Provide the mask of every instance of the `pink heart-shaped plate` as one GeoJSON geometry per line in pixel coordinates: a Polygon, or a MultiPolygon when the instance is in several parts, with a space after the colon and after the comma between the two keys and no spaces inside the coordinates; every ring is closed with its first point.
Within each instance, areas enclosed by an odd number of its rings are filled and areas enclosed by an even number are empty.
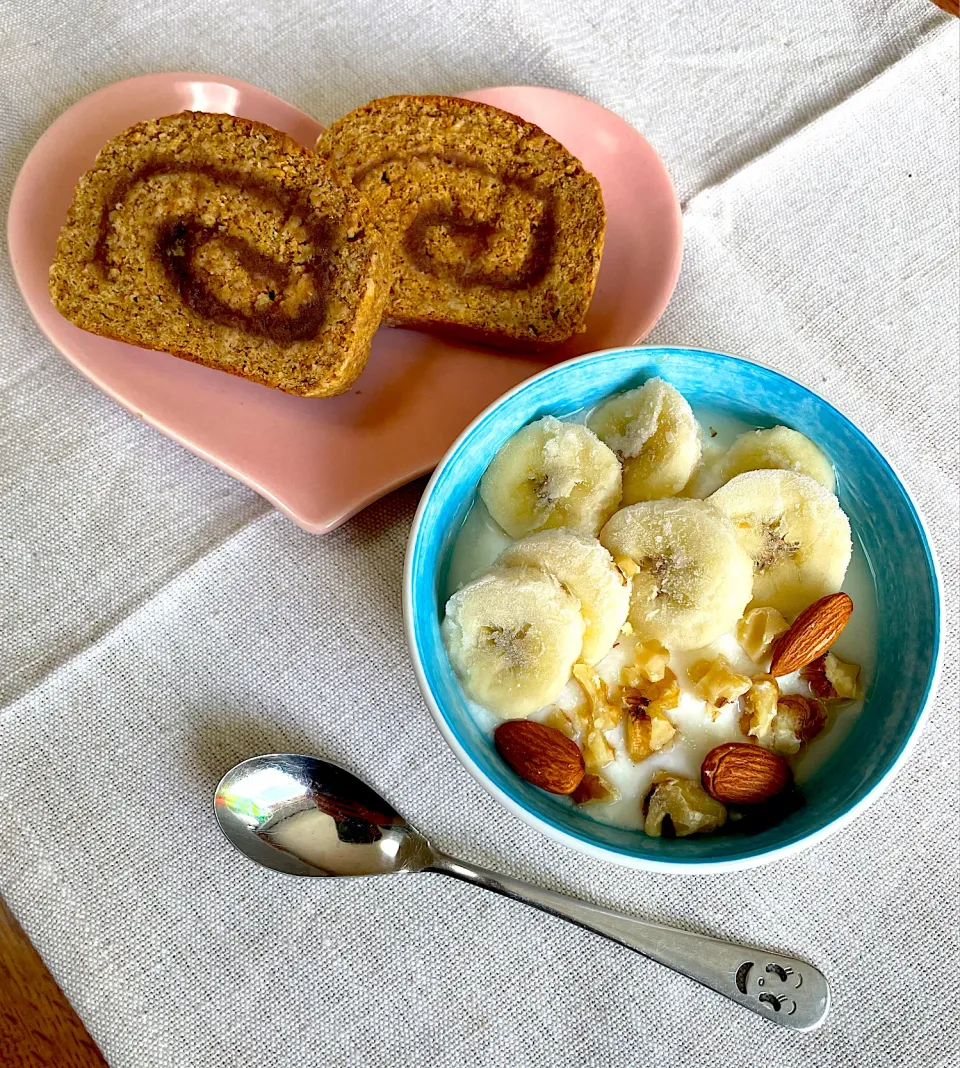
{"type": "Polygon", "coordinates": [[[75,184],[108,139],[136,122],[188,109],[236,114],[282,129],[310,148],[323,128],[304,112],[252,85],[213,75],[169,72],[114,83],[80,100],[51,125],[30,153],[15,184],[9,212],[9,248],[16,277],[32,314],[53,345],[84,375],[129,410],[256,490],[303,528],[317,533],[331,530],[383,494],[430,470],[463,428],[497,396],[551,363],[596,350],[631,344],[647,334],[666,306],[679,272],[682,242],[679,204],[669,176],[649,143],[622,119],[590,101],[552,89],[528,87],[487,88],[462,95],[520,114],[560,140],[600,180],[608,216],[605,252],[586,331],[548,357],[520,356],[411,331],[380,329],[366,368],[351,393],[335,398],[298,398],[162,353],[140,349],[79,330],[56,313],[48,297],[47,276],[75,184]]]}

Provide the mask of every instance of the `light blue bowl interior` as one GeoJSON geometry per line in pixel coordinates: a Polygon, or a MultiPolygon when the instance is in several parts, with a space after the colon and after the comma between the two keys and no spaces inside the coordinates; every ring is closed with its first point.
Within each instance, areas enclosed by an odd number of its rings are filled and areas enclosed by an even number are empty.
{"type": "Polygon", "coordinates": [[[444,720],[477,769],[511,799],[560,832],[626,856],[679,864],[740,861],[799,842],[840,818],[878,786],[896,762],[919,721],[933,683],[939,639],[939,594],[934,564],[921,522],[902,484],[877,449],[844,416],[810,391],[770,369],[713,352],[670,348],[630,348],[610,352],[554,367],[493,406],[451,451],[423,503],[419,526],[408,552],[413,638],[428,686],[444,720]],[[548,414],[564,417],[617,392],[633,388],[655,374],[672,383],[693,405],[718,410],[759,426],[785,423],[812,438],[832,458],[838,473],[838,495],[865,552],[875,579],[878,603],[877,665],[864,708],[847,737],[804,785],[805,805],[775,826],[758,832],[685,839],[652,839],[638,831],[612,827],[519,779],[499,758],[488,735],[477,726],[446,657],[440,634],[447,570],[454,540],[474,500],[481,475],[501,444],[524,424],[548,414]]]}

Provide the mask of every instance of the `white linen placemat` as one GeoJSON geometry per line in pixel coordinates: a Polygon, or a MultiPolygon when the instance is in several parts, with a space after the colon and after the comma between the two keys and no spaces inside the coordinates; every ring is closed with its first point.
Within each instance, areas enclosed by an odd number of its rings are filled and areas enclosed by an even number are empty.
{"type": "Polygon", "coordinates": [[[80,95],[118,78],[156,70],[206,69],[254,81],[327,121],[378,94],[540,83],[586,95],[631,120],[665,157],[685,206],[685,262],[678,290],[650,342],[707,346],[751,357],[799,377],[855,420],[899,468],[930,524],[947,584],[948,652],[939,701],[910,761],[886,795],[848,828],[792,860],[747,873],[685,879],[630,872],[578,856],[527,828],[485,796],[446,748],[418,696],[401,637],[400,580],[404,544],[422,482],[396,493],[327,537],[305,535],[254,495],[112,404],[54,353],[28,317],[4,259],[0,270],[0,889],[115,1068],[262,1068],[266,1066],[614,1066],[951,1066],[960,1058],[953,1001],[960,958],[958,939],[957,538],[958,26],[925,0],[807,4],[489,0],[241,4],[219,0],[8,3],[0,6],[0,187],[5,205],[18,168],[43,128],[80,95]],[[836,1003],[823,1029],[807,1037],[787,1033],[627,951],[496,896],[429,876],[343,885],[286,879],[255,869],[221,841],[211,816],[210,790],[229,763],[253,752],[288,748],[324,753],[359,770],[444,847],[553,887],[642,915],[808,956],[831,977],[836,1003]]]}

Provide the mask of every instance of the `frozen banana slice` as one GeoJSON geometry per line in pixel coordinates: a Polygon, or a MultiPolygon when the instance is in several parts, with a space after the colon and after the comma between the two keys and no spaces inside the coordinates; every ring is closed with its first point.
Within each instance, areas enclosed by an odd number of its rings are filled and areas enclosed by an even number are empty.
{"type": "Polygon", "coordinates": [[[541,530],[564,527],[593,536],[619,505],[622,489],[620,464],[615,454],[582,424],[569,423],[547,416],[521,429],[502,445],[481,479],[479,492],[492,517],[513,539],[541,530]]]}
{"type": "Polygon", "coordinates": [[[784,426],[746,432],[736,439],[720,462],[719,473],[724,483],[746,471],[773,469],[788,470],[811,477],[831,493],[835,491],[835,476],[833,467],[829,459],[813,441],[797,431],[784,426]]]}
{"type": "Polygon", "coordinates": [[[563,588],[553,576],[531,567],[495,568],[458,591],[448,600],[441,628],[442,639],[455,672],[468,697],[504,719],[521,718],[555,700],[571,676],[571,669],[580,656],[585,626],[577,598],[563,588]]]}
{"type": "Polygon", "coordinates": [[[731,522],[712,505],[693,499],[675,499],[636,503],[617,512],[601,531],[600,540],[614,555],[632,558],[639,570],[633,575],[629,621],[638,640],[656,639],[672,651],[699,648],[734,628],[752,594],[752,562],[741,546],[731,522]]]}
{"type": "Polygon", "coordinates": [[[675,388],[659,378],[652,378],[640,387],[615,397],[598,407],[588,418],[588,426],[621,458],[623,465],[623,504],[675,496],[684,488],[701,459],[702,432],[688,402],[675,388]]]}
{"type": "Polygon", "coordinates": [[[565,530],[547,530],[529,536],[507,548],[496,561],[498,566],[507,567],[527,565],[538,568],[551,574],[579,600],[581,612],[586,625],[581,658],[587,664],[596,664],[611,650],[627,617],[630,597],[630,583],[615,564],[609,552],[596,539],[565,530]]]}
{"type": "Polygon", "coordinates": [[[774,607],[790,620],[818,598],[840,590],[852,552],[850,525],[835,496],[809,476],[791,471],[765,470],[739,474],[707,499],[731,519],[741,544],[753,562],[754,582],[752,605],[774,607]]]}

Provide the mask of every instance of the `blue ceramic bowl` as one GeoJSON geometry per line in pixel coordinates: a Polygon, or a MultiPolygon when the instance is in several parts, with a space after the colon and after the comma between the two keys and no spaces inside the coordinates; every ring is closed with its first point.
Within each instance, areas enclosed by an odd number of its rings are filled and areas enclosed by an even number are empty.
{"type": "Polygon", "coordinates": [[[632,867],[687,872],[747,867],[792,854],[845,824],[875,799],[905,759],[933,697],[940,658],[940,590],[935,562],[923,523],[904,486],[882,455],[850,421],[818,396],[785,376],[748,361],[702,350],[636,347],[601,352],[552,367],[503,396],[478,417],[447,452],[426,488],[410,535],[405,568],[404,615],[408,642],[420,688],[444,736],[467,768],[489,792],[513,812],[548,835],[581,851],[632,867]],[[701,838],[653,839],[638,831],[613,827],[518,778],[496,754],[490,735],[476,725],[443,649],[440,632],[447,572],[454,540],[474,500],[481,475],[502,443],[524,425],[549,413],[562,418],[613,394],[632,388],[657,375],[674,384],[693,405],[719,410],[755,425],[788,424],[810,437],[833,459],[838,473],[838,495],[865,552],[875,580],[878,606],[877,665],[862,712],[838,747],[804,784],[805,805],[774,827],[751,834],[734,832],[701,838]]]}

